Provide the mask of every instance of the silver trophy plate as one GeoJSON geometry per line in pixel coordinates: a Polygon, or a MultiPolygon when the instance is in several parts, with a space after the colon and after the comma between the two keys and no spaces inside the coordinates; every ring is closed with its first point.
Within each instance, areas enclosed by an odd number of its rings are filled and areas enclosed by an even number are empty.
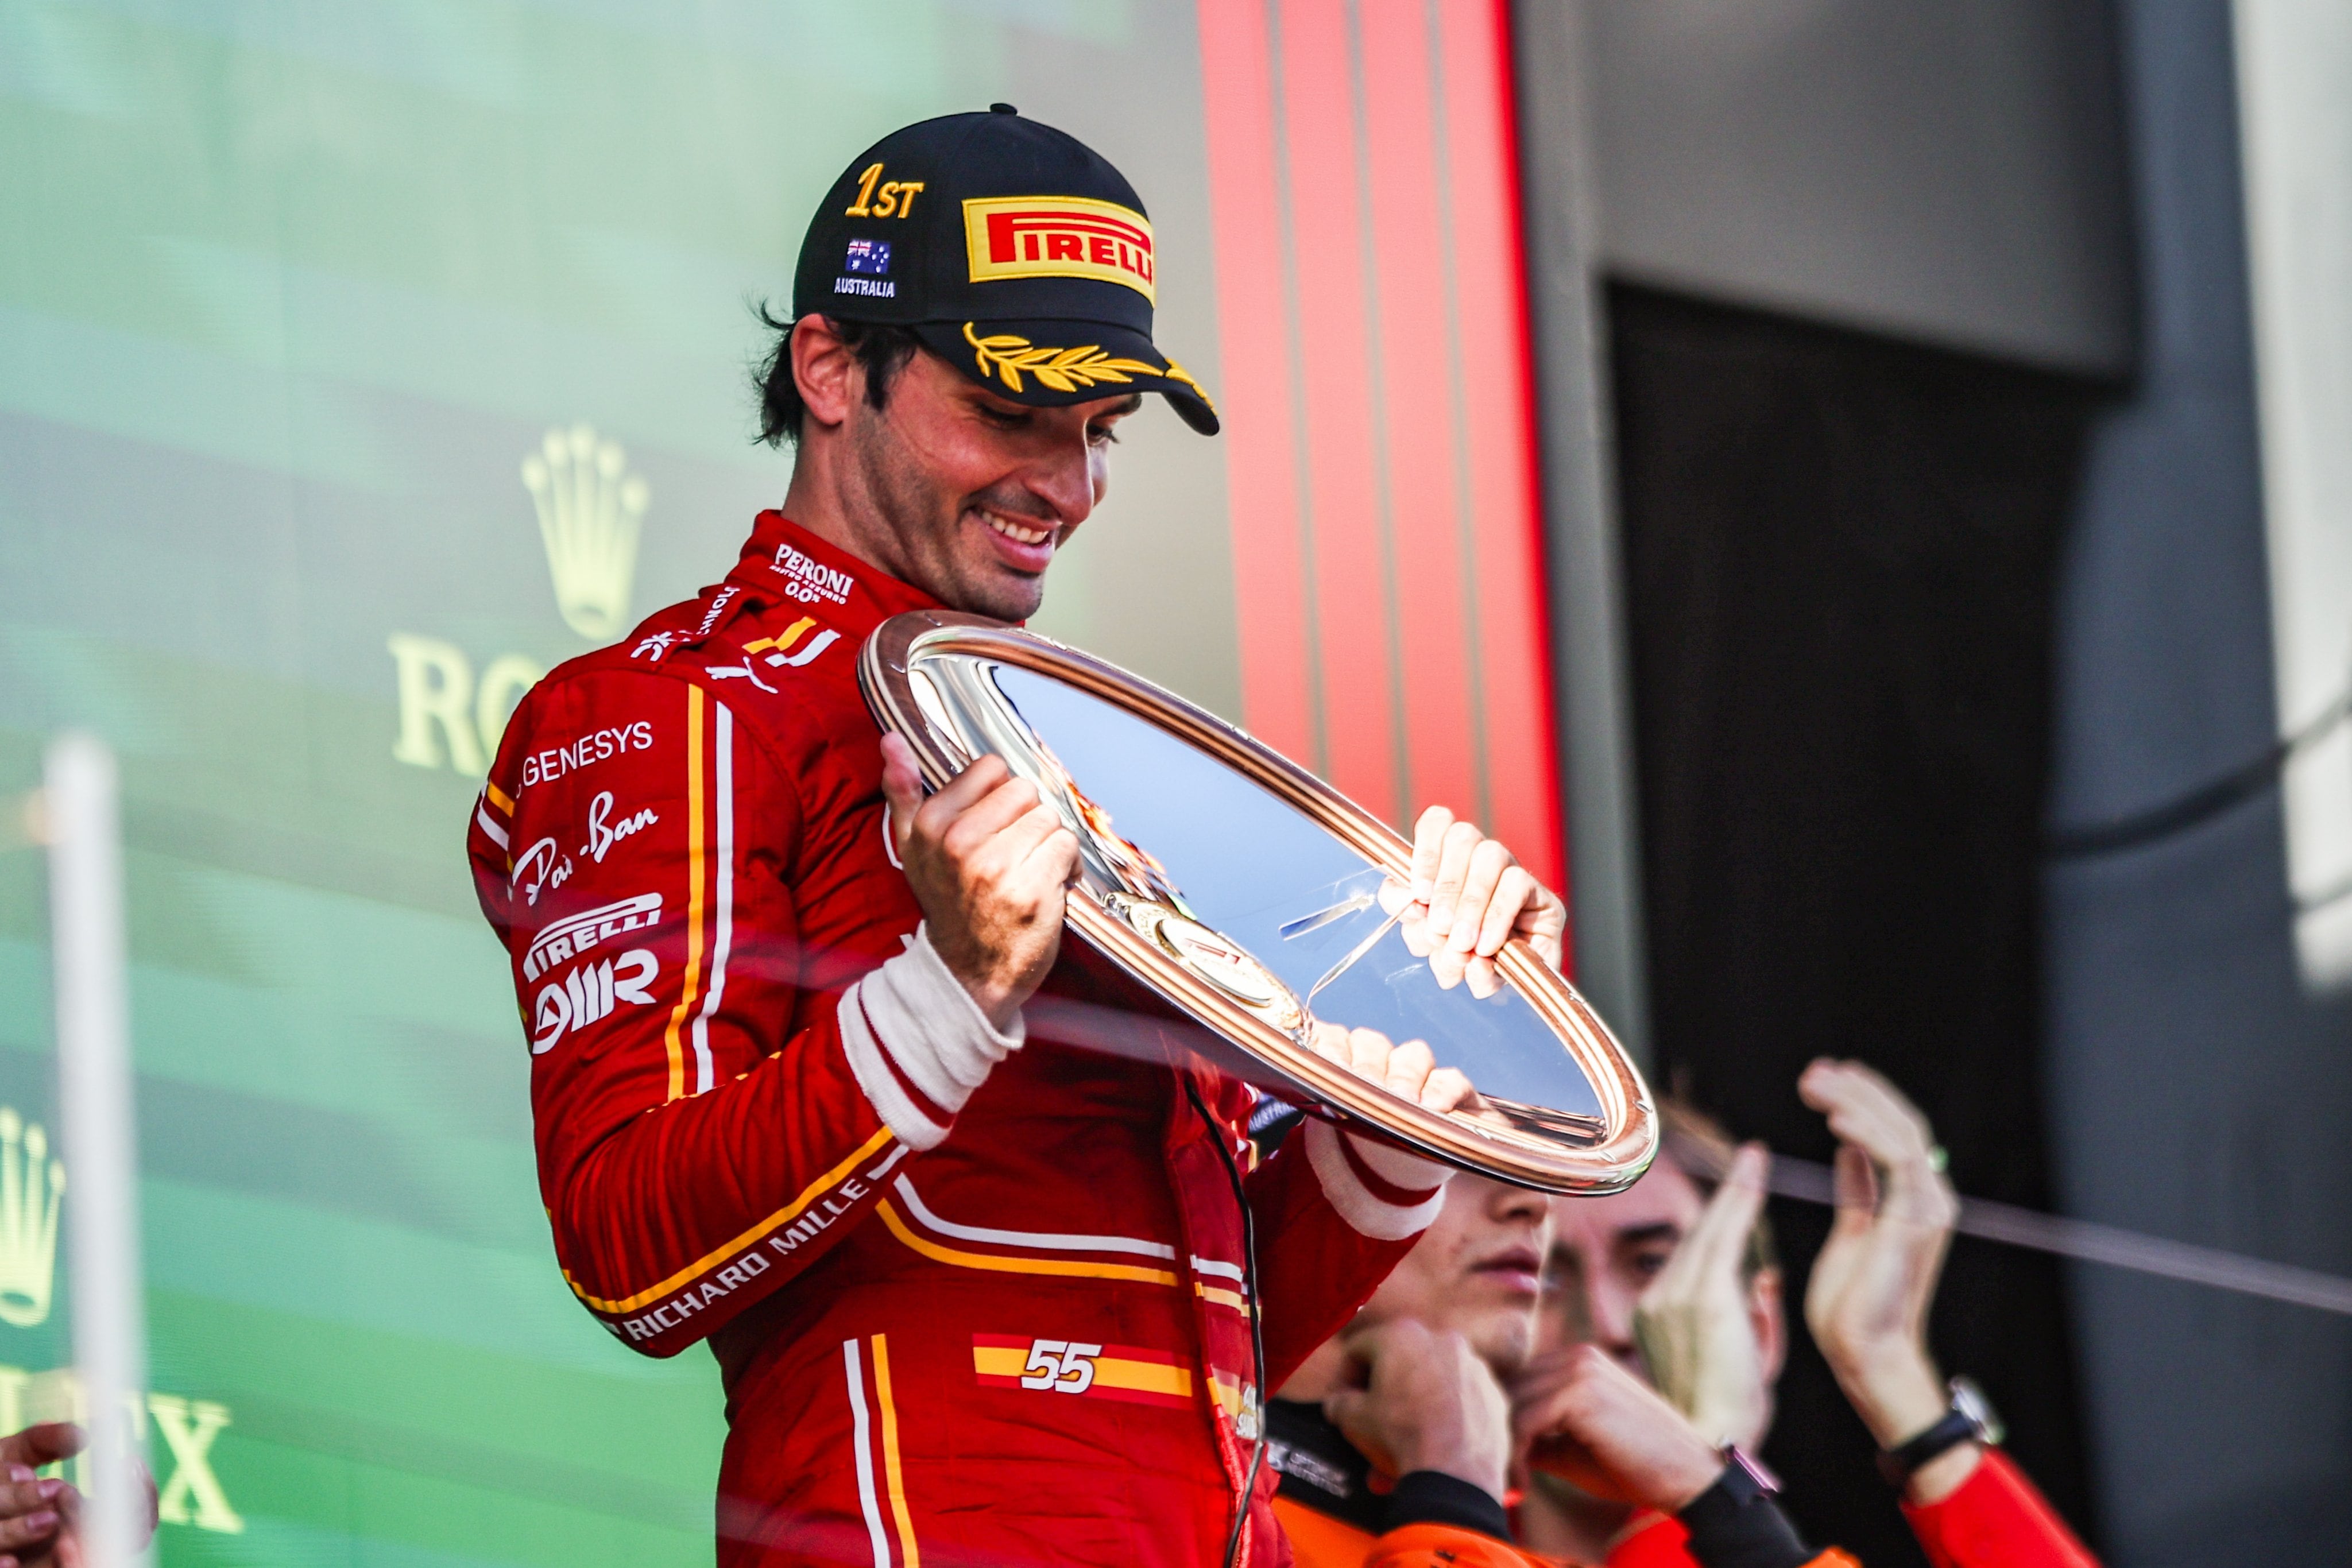
{"type": "Polygon", "coordinates": [[[1498,956],[1503,988],[1479,999],[1465,983],[1445,988],[1398,925],[1398,891],[1409,880],[1411,844],[1318,779],[1216,716],[1119,668],[1048,639],[982,618],[942,611],[900,614],[878,627],[860,653],[860,686],[878,723],[909,741],[933,789],[983,754],[999,756],[1057,810],[1081,841],[1081,865],[1066,905],[1068,926],[1136,980],[1202,1027],[1216,1066],[1309,1112],[1342,1118],[1388,1141],[1507,1182],[1549,1191],[1595,1194],[1622,1190],[1646,1168],[1657,1145],[1653,1107],[1640,1074],[1605,1025],[1570,985],[1517,939],[1498,956]],[[1460,1069],[1479,1092],[1476,1105],[1441,1114],[1407,1101],[1315,1051],[1308,1042],[1318,1024],[1377,1030],[1395,1041],[1426,1040],[1438,1064],[1460,1069]]]}

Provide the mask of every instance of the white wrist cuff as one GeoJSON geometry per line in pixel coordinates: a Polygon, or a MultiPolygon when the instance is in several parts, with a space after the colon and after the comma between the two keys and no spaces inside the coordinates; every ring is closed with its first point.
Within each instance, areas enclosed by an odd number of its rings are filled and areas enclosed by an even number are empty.
{"type": "Polygon", "coordinates": [[[912,1149],[929,1149],[945,1138],[950,1121],[999,1061],[1024,1044],[1026,1023],[1016,1014],[1009,1032],[998,1031],[929,944],[926,926],[919,925],[901,951],[845,992],[837,1014],[851,1071],[886,1125],[912,1149]]]}
{"type": "Polygon", "coordinates": [[[1416,1236],[1434,1220],[1444,1203],[1444,1187],[1454,1173],[1454,1167],[1346,1134],[1319,1118],[1308,1118],[1303,1132],[1308,1161],[1333,1207],[1359,1232],[1374,1239],[1399,1240],[1416,1236]]]}
{"type": "Polygon", "coordinates": [[[1376,1176],[1402,1189],[1415,1192],[1444,1186],[1455,1173],[1456,1167],[1349,1133],[1341,1133],[1357,1155],[1376,1176]]]}

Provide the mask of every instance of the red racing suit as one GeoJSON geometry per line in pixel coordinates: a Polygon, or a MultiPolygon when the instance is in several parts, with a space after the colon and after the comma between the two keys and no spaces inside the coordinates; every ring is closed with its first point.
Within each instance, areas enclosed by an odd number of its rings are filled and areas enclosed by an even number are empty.
{"type": "MultiPolygon", "coordinates": [[[[1240,1163],[1250,1091],[1198,1065],[1187,1030],[1071,942],[1028,1014],[1028,1038],[996,1035],[930,952],[887,836],[877,733],[854,674],[863,640],[884,618],[936,601],[766,512],[725,582],[650,618],[623,643],[563,664],[529,693],[509,726],[468,832],[480,904],[509,951],[530,1063],[538,1171],[558,1260],[575,1295],[627,1347],[665,1357],[707,1337],[721,1364],[730,1427],[719,1487],[720,1564],[1203,1563],[1221,1561],[1258,1421],[1236,1168],[1256,1228],[1265,1378],[1275,1385],[1352,1314],[1437,1211],[1443,1171],[1318,1124],[1254,1171],[1240,1163]]],[[[1247,1562],[1286,1562],[1265,1466],[1249,1512],[1247,1562]]]]}

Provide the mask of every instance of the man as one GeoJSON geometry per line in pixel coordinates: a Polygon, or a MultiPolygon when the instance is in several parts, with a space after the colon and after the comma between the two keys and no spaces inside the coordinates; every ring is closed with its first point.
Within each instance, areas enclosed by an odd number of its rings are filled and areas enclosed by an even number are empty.
{"type": "Polygon", "coordinates": [[[1544,1197],[1465,1173],[1454,1177],[1437,1218],[1344,1331],[1314,1350],[1268,1406],[1272,1460],[1283,1476],[1276,1509],[1303,1563],[1360,1563],[1375,1537],[1414,1522],[1451,1523],[1507,1538],[1502,1499],[1511,1454],[1507,1401],[1497,1380],[1517,1372],[1534,1349],[1540,1277],[1551,1228],[1544,1197]],[[1373,1489],[1374,1473],[1396,1484],[1385,1492],[1373,1489]]]}
{"type": "MultiPolygon", "coordinates": [[[[1516,1458],[1507,1385],[1519,1379],[1536,1345],[1541,1267],[1549,1239],[1549,1203],[1540,1196],[1466,1174],[1448,1185],[1443,1212],[1345,1331],[1317,1349],[1270,1403],[1271,1452],[1283,1479],[1275,1504],[1302,1568],[1399,1568],[1425,1563],[1525,1568],[1538,1561],[1514,1549],[1505,1497],[1516,1458]]],[[[1615,1494],[1692,1521],[1702,1561],[1771,1568],[1844,1563],[1842,1553],[1817,1557],[1801,1546],[1769,1499],[1755,1495],[1711,1443],[1658,1396],[1602,1357],[1570,1363],[1551,1390],[1551,1431],[1566,1433],[1577,1460],[1615,1494]]]]}
{"type": "MultiPolygon", "coordinates": [[[[663,1356],[709,1338],[730,1400],[719,1519],[721,1563],[1278,1562],[1266,1471],[1248,1497],[1262,1396],[1357,1307],[1434,1214],[1445,1170],[1318,1125],[1282,1157],[1243,1174],[1246,1089],[1202,1067],[1185,1027],[1060,936],[1076,840],[1029,786],[987,758],[928,798],[905,743],[878,740],[853,674],[862,640],[890,614],[938,606],[1018,621],[1038,607],[1047,569],[1105,493],[1113,427],[1153,391],[1205,434],[1217,417],[1195,381],[1152,344],[1153,233],[1129,183],[1084,145],[1002,106],[907,127],[851,162],[810,225],[762,402],[767,435],[798,444],[784,509],[762,514],[727,580],[542,681],[517,709],[477,812],[469,845],[484,910],[509,946],[530,1048],[538,1157],[558,1258],[582,1302],[631,1348],[663,1356]],[[1108,1016],[1157,1061],[1089,1051],[1108,1016]],[[1042,986],[1055,998],[1051,1039],[1023,1010],[1042,986]]],[[[1484,961],[1516,934],[1558,953],[1565,910],[1473,829],[1439,822],[1419,835],[1412,925],[1484,961]]],[[[1422,1045],[1331,1030],[1318,1043],[1398,1092],[1445,1110],[1470,1092],[1422,1045]]]]}
{"type": "MultiPolygon", "coordinates": [[[[1937,1568],[2091,1568],[2087,1552],[1979,1424],[1956,1411],[1927,1347],[1924,1325],[1958,1207],[1925,1119],[1884,1077],[1859,1062],[1822,1060],[1811,1064],[1797,1087],[1838,1138],[1836,1223],[1812,1270],[1804,1307],[1809,1326],[1854,1408],[1882,1446],[1906,1518],[1937,1568]]],[[[1610,1198],[1559,1202],[1551,1268],[1559,1290],[1544,1328],[1548,1344],[1516,1389],[1520,1435],[1536,1438],[1557,1419],[1555,1386],[1574,1375],[1575,1357],[1606,1360],[1654,1384],[1702,1434],[1749,1448],[1761,1445],[1786,1343],[1780,1280],[1761,1232],[1766,1155],[1759,1145],[1737,1149],[1702,1116],[1670,1107],[1664,1155],[1633,1188],[1610,1198]]],[[[1694,1560],[1681,1525],[1604,1486],[1579,1486],[1539,1470],[1521,1513],[1522,1541],[1539,1551],[1629,1568],[1681,1568],[1694,1560]]]]}

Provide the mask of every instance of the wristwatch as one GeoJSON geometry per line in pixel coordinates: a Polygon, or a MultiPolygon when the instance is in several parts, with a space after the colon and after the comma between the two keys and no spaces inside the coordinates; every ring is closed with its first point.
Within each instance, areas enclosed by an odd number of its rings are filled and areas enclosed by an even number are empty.
{"type": "Polygon", "coordinates": [[[1781,1489],[1780,1480],[1774,1473],[1734,1442],[1727,1441],[1718,1446],[1717,1454],[1727,1468],[1718,1481],[1737,1503],[1743,1505],[1756,1499],[1776,1496],[1781,1489]]]}
{"type": "Polygon", "coordinates": [[[1966,1376],[1955,1376],[1948,1385],[1951,1402],[1948,1413],[1922,1432],[1877,1456],[1878,1468],[1890,1485],[1902,1489],[1922,1467],[1962,1443],[1973,1441],[1987,1446],[1998,1446],[2006,1434],[2001,1423],[1981,1388],[1966,1376]]]}

